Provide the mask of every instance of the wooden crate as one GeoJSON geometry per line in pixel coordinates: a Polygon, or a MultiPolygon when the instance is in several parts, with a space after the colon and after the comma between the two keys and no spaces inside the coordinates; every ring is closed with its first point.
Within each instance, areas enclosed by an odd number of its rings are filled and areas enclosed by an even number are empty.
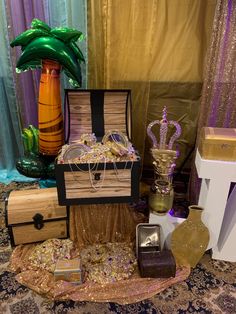
{"type": "Polygon", "coordinates": [[[68,225],[68,214],[69,210],[64,206],[59,206],[58,204],[56,188],[48,188],[46,189],[37,189],[13,191],[9,194],[5,201],[6,217],[6,224],[8,228],[12,245],[15,245],[43,241],[52,238],[66,238],[69,236],[68,225]]]}
{"type": "MultiPolygon", "coordinates": [[[[124,162],[108,163],[105,164],[101,162],[97,165],[91,164],[56,164],[56,176],[59,205],[66,205],[109,203],[126,202],[130,202],[139,198],[139,183],[141,167],[140,160],[124,162]],[[97,184],[95,189],[94,184],[98,176],[101,184],[97,184]],[[91,174],[89,170],[94,168],[96,166],[96,170],[91,174]]],[[[131,129],[131,94],[130,90],[68,90],[65,91],[65,114],[66,128],[65,126],[66,143],[71,143],[79,140],[81,134],[94,133],[100,142],[104,135],[110,130],[114,130],[122,132],[130,139],[131,129]]]]}

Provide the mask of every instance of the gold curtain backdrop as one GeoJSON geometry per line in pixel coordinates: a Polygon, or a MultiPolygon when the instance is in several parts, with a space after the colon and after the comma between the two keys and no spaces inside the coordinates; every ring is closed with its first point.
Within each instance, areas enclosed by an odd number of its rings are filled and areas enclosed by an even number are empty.
{"type": "Polygon", "coordinates": [[[132,92],[132,118],[133,122],[132,133],[132,140],[144,159],[144,163],[149,164],[149,147],[145,144],[147,124],[152,120],[159,119],[164,105],[166,105],[169,113],[169,119],[179,120],[184,130],[179,144],[181,151],[182,159],[194,145],[203,72],[204,58],[211,34],[211,28],[215,7],[215,0],[145,0],[88,0],[88,49],[89,61],[88,76],[90,88],[130,88],[132,92]]]}

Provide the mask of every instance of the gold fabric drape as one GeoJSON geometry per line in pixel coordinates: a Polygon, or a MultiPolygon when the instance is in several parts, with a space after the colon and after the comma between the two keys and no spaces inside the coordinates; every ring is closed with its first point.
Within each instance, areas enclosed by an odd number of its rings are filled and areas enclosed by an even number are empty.
{"type": "MultiPolygon", "coordinates": [[[[205,65],[204,81],[203,86],[198,127],[197,147],[199,143],[200,133],[203,126],[215,127],[236,128],[236,49],[236,1],[228,0],[229,1],[218,0],[215,13],[212,38],[205,65]]],[[[194,166],[191,174],[190,195],[191,203],[197,203],[200,189],[200,180],[198,179],[195,167],[194,166]]]]}
{"type": "Polygon", "coordinates": [[[146,222],[146,217],[142,214],[137,212],[127,204],[118,203],[116,204],[99,204],[71,206],[70,209],[70,237],[79,248],[88,245],[96,243],[119,242],[135,242],[136,225],[139,223],[146,222]]]}
{"type": "MultiPolygon", "coordinates": [[[[202,71],[205,52],[208,44],[215,5],[215,0],[193,0],[189,1],[183,0],[148,0],[144,1],[136,0],[88,0],[88,54],[89,58],[88,79],[90,88],[132,88],[132,118],[133,122],[132,133],[132,140],[140,153],[144,158],[147,121],[147,116],[149,111],[150,93],[154,87],[159,91],[159,97],[150,100],[159,108],[151,118],[158,119],[164,103],[169,111],[169,118],[176,118],[182,120],[184,110],[186,124],[191,123],[191,119],[197,121],[198,110],[193,107],[200,92],[188,99],[188,87],[182,91],[186,94],[179,102],[179,95],[163,94],[157,82],[170,82],[169,88],[164,90],[171,91],[171,82],[187,82],[199,84],[202,80],[202,71]],[[181,114],[178,113],[178,106],[181,102],[181,114]],[[172,105],[168,109],[168,100],[172,100],[172,105]],[[190,112],[193,108],[194,118],[190,112]],[[163,102],[159,102],[162,97],[163,102]]],[[[193,146],[194,140],[190,140],[193,146]]],[[[189,145],[189,140],[185,141],[189,145]]],[[[190,133],[186,130],[186,134],[190,133]]]]}
{"type": "Polygon", "coordinates": [[[86,282],[80,285],[60,280],[56,281],[52,273],[46,270],[33,268],[29,261],[29,257],[35,247],[35,243],[31,245],[20,245],[15,248],[11,257],[10,270],[18,273],[15,278],[19,283],[44,296],[52,300],[64,301],[69,300],[83,302],[81,301],[98,302],[113,302],[121,304],[129,304],[141,301],[150,298],[174,284],[186,280],[190,273],[190,267],[188,266],[177,268],[176,276],[169,278],[140,278],[137,272],[129,280],[122,280],[117,282],[100,284],[92,282],[86,282]]]}
{"type": "MultiPolygon", "coordinates": [[[[80,301],[103,302],[115,302],[121,304],[129,304],[144,300],[153,296],[171,286],[187,279],[190,273],[190,266],[177,267],[176,276],[169,278],[141,278],[137,266],[130,279],[117,281],[110,283],[98,283],[90,281],[86,281],[80,285],[76,285],[72,283],[60,280],[56,281],[52,273],[43,268],[35,265],[29,258],[34,250],[37,244],[29,244],[27,245],[20,245],[15,248],[11,257],[10,265],[9,269],[17,273],[16,280],[23,285],[51,299],[63,301],[67,300],[80,301]]],[[[96,205],[87,205],[71,206],[70,211],[70,237],[74,242],[76,247],[71,254],[76,257],[79,253],[81,248],[85,246],[97,243],[117,242],[121,241],[126,243],[131,241],[135,242],[135,232],[137,224],[145,221],[145,217],[140,213],[135,212],[133,208],[126,204],[100,204],[96,205]]]]}

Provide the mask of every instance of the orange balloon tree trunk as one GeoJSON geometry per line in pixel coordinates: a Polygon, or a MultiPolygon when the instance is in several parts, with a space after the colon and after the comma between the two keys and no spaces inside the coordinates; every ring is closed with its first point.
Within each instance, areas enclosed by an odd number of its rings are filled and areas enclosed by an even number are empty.
{"type": "Polygon", "coordinates": [[[56,156],[64,143],[64,138],[63,119],[61,103],[60,84],[60,73],[61,67],[59,63],[51,60],[43,60],[42,64],[43,64],[41,75],[39,91],[38,108],[39,132],[39,152],[44,155],[51,156],[56,156]]]}

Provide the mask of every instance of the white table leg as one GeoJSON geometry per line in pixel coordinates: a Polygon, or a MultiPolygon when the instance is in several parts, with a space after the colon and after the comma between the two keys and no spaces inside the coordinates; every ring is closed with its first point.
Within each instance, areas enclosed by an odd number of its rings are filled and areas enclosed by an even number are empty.
{"type": "Polygon", "coordinates": [[[204,207],[205,209],[205,204],[208,192],[209,183],[210,179],[204,179],[203,177],[201,184],[201,186],[199,198],[198,205],[204,207]]]}
{"type": "Polygon", "coordinates": [[[212,251],[212,256],[214,259],[218,259],[232,262],[236,262],[236,185],[231,193],[226,206],[224,218],[222,224],[222,226],[217,247],[213,248],[212,251]]]}
{"type": "Polygon", "coordinates": [[[200,203],[202,203],[205,210],[203,211],[202,218],[203,223],[208,227],[210,234],[210,239],[207,250],[216,247],[219,238],[220,232],[221,227],[223,219],[229,191],[230,183],[231,183],[228,179],[226,180],[223,178],[220,180],[214,178],[214,179],[209,180],[208,184],[203,182],[201,196],[199,206],[203,206],[200,203]],[[203,202],[203,194],[205,199],[205,202],[203,202]],[[207,188],[207,193],[205,192],[207,188]]]}

